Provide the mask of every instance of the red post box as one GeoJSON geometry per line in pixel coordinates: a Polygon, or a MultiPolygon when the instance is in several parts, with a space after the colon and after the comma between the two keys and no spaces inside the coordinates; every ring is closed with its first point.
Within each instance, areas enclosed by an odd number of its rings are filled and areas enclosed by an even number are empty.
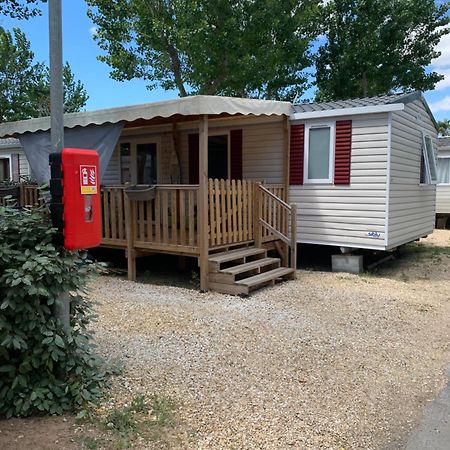
{"type": "Polygon", "coordinates": [[[99,246],[101,239],[101,208],[99,174],[99,157],[95,150],[64,148],[61,154],[54,154],[50,155],[51,175],[51,188],[52,198],[51,211],[53,223],[62,233],[64,248],[71,250],[83,249],[99,246]]]}

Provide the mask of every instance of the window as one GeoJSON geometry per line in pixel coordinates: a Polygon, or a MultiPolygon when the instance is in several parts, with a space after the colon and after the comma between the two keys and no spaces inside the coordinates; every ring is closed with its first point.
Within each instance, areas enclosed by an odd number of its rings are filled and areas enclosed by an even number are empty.
{"type": "Polygon", "coordinates": [[[437,163],[437,182],[440,184],[450,184],[450,156],[446,157],[442,157],[438,158],[437,163]]]}
{"type": "Polygon", "coordinates": [[[430,136],[423,134],[422,147],[421,167],[420,176],[420,184],[436,184],[437,180],[437,170],[435,154],[431,138],[430,136]]]}
{"type": "Polygon", "coordinates": [[[121,179],[121,183],[124,184],[131,181],[131,150],[130,143],[120,143],[120,157],[121,179]]]}
{"type": "Polygon", "coordinates": [[[157,149],[157,145],[154,143],[146,143],[142,144],[136,144],[137,160],[137,184],[147,184],[152,185],[157,184],[157,163],[156,159],[157,149]]]}
{"type": "Polygon", "coordinates": [[[208,136],[208,177],[214,179],[228,179],[228,135],[219,135],[215,136],[208,136]]]}
{"type": "Polygon", "coordinates": [[[8,157],[1,157],[0,160],[0,181],[8,180],[11,179],[11,171],[10,158],[8,157]]]}
{"type": "Polygon", "coordinates": [[[305,183],[331,183],[332,179],[333,145],[332,147],[334,126],[330,125],[321,125],[317,126],[311,126],[306,128],[305,175],[305,183]]]}

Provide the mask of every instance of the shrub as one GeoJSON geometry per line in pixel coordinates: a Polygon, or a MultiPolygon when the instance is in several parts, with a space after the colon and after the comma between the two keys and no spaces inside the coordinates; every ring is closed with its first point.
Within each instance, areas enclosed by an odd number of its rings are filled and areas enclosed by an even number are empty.
{"type": "Polygon", "coordinates": [[[106,374],[101,360],[93,354],[93,345],[87,327],[92,317],[90,305],[86,298],[85,288],[87,277],[92,268],[87,258],[76,252],[67,252],[54,246],[53,239],[55,231],[51,228],[45,215],[38,209],[0,208],[0,415],[13,416],[24,416],[36,413],[60,413],[81,407],[88,402],[95,402],[99,399],[106,374]],[[60,322],[53,314],[53,308],[61,293],[68,293],[71,299],[70,332],[66,334],[60,322]]]}

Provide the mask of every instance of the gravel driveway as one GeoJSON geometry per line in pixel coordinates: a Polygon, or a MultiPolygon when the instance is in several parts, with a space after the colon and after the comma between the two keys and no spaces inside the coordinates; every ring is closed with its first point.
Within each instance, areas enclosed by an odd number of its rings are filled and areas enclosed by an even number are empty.
{"type": "Polygon", "coordinates": [[[93,296],[98,302],[97,340],[102,354],[124,361],[126,371],[113,382],[113,397],[122,401],[138,393],[169,395],[176,400],[179,420],[179,449],[395,449],[404,447],[410,429],[419,421],[424,404],[435,397],[446,381],[444,369],[450,361],[450,253],[443,246],[450,246],[450,231],[437,231],[423,244],[415,245],[399,260],[373,274],[359,276],[321,272],[298,271],[298,280],[284,283],[243,298],[214,293],[200,294],[196,290],[129,282],[116,277],[101,277],[92,282],[93,296]]]}

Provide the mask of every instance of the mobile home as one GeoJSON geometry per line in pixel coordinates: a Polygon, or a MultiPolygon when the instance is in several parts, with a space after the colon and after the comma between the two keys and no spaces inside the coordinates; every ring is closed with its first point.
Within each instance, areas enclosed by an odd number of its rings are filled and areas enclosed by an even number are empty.
{"type": "Polygon", "coordinates": [[[438,158],[437,162],[438,176],[438,182],[436,196],[436,223],[438,228],[446,228],[450,227],[450,150],[450,137],[439,137],[438,142],[438,158]]]}
{"type": "MultiPolygon", "coordinates": [[[[103,206],[103,245],[127,250],[130,277],[135,279],[135,258],[147,252],[172,253],[199,258],[202,288],[234,293],[246,293],[256,286],[294,275],[297,242],[337,246],[337,252],[360,248],[388,250],[426,235],[434,229],[436,168],[434,153],[437,137],[435,122],[421,93],[415,93],[327,103],[292,104],[287,102],[205,96],[197,96],[150,104],[65,115],[66,145],[98,148],[102,164],[103,206]],[[134,200],[124,193],[126,183],[154,185],[156,191],[149,200],[134,200]],[[267,258],[266,249],[278,250],[280,258],[267,258]]],[[[49,176],[45,161],[50,149],[49,118],[40,118],[0,125],[0,137],[19,137],[37,179],[42,181],[49,176]]]]}

